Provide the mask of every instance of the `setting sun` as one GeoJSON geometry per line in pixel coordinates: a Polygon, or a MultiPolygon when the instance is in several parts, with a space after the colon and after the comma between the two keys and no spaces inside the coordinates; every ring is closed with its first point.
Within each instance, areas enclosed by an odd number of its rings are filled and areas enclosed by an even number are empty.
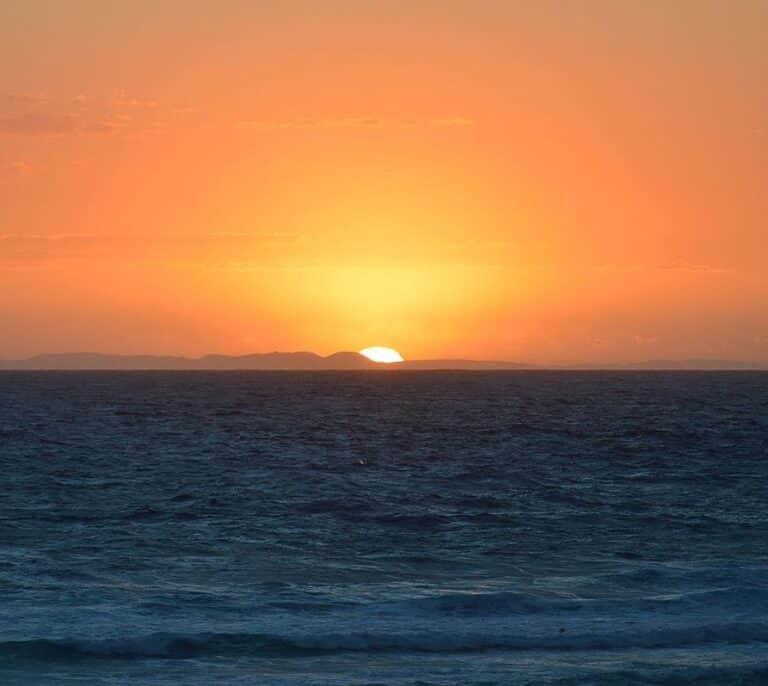
{"type": "Polygon", "coordinates": [[[389,347],[377,346],[372,346],[364,349],[360,351],[360,354],[375,362],[382,363],[404,362],[404,358],[395,350],[389,347]]]}

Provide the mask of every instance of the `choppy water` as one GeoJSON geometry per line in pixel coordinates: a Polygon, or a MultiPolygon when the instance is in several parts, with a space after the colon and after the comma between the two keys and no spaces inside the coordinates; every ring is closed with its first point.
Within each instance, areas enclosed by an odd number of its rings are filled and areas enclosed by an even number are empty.
{"type": "Polygon", "coordinates": [[[0,373],[0,683],[12,685],[105,685],[483,684],[767,684],[768,676],[768,373],[204,373],[0,373]]]}

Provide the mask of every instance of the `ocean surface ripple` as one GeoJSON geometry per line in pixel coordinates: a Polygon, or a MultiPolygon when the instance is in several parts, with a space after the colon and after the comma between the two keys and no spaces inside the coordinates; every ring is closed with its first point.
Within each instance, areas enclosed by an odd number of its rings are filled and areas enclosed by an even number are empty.
{"type": "Polygon", "coordinates": [[[0,683],[12,686],[225,685],[530,685],[593,686],[657,684],[756,685],[768,684],[768,374],[669,372],[369,372],[6,372],[0,374],[0,683]]]}

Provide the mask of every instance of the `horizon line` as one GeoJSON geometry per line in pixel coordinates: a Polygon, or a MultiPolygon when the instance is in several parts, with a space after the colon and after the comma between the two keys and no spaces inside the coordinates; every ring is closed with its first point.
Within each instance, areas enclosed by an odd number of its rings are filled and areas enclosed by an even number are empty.
{"type": "Polygon", "coordinates": [[[139,371],[144,370],[219,371],[319,371],[381,369],[417,371],[446,369],[476,371],[533,370],[596,370],[617,371],[621,370],[738,371],[755,371],[768,370],[768,361],[702,357],[680,358],[657,358],[616,362],[588,361],[583,362],[539,363],[506,360],[465,358],[460,356],[419,358],[407,358],[399,362],[375,362],[355,351],[343,350],[323,355],[308,350],[276,351],[238,354],[206,353],[198,356],[152,353],[110,353],[95,351],[77,351],[34,354],[23,358],[0,358],[0,371],[89,370],[139,371]],[[304,367],[299,363],[281,367],[278,357],[290,358],[295,362],[300,355],[312,360],[317,364],[304,367]],[[263,367],[237,367],[237,361],[250,358],[253,365],[260,360],[270,365],[263,367]],[[219,365],[211,367],[183,367],[184,363],[203,365],[208,361],[218,360],[219,365]],[[154,361],[152,366],[142,367],[137,365],[121,366],[119,362],[127,363],[154,361]],[[87,366],[89,357],[103,362],[96,366],[87,366]],[[330,366],[316,366],[325,362],[330,366]]]}

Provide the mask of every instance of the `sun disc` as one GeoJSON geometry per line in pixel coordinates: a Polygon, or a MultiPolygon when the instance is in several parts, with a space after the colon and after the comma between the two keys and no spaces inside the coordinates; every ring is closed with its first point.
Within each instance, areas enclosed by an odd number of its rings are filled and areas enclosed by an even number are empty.
{"type": "Polygon", "coordinates": [[[389,347],[377,346],[372,346],[359,351],[361,355],[365,356],[372,361],[379,363],[387,363],[385,364],[404,361],[404,358],[395,350],[389,347]]]}

